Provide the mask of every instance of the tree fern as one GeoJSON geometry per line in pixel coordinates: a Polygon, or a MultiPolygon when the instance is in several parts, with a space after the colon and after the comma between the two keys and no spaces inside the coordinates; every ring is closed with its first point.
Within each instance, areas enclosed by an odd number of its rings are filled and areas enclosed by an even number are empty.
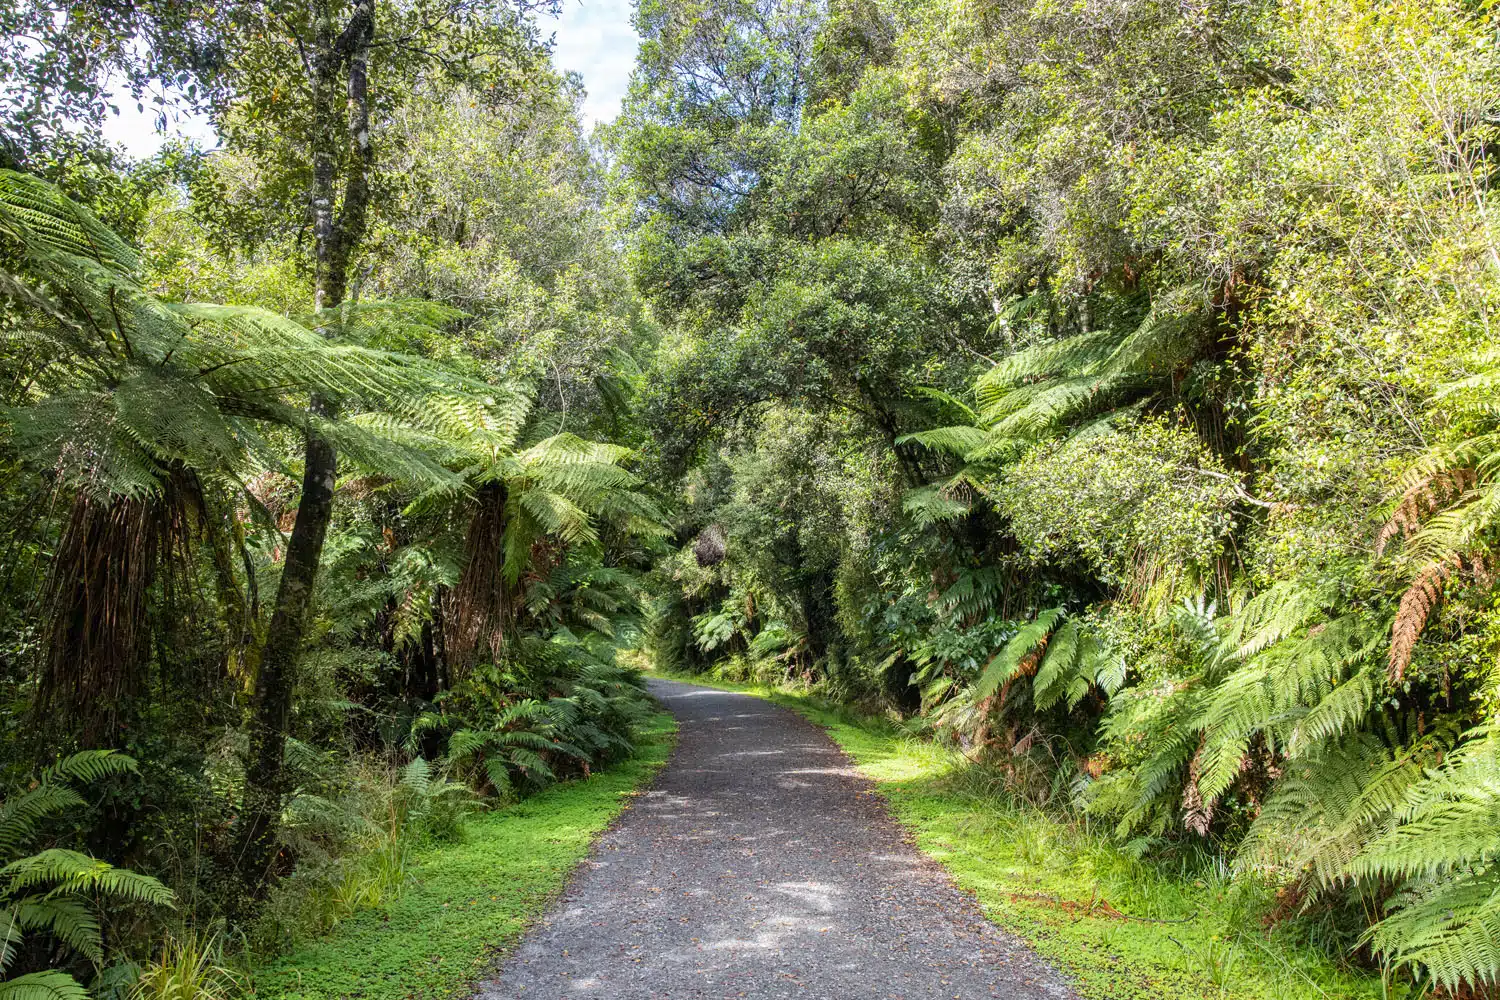
{"type": "MultiPolygon", "coordinates": [[[[1031,677],[1029,692],[1032,708],[1042,713],[1062,704],[1071,710],[1092,690],[1108,697],[1123,685],[1126,672],[1124,659],[1080,619],[1069,617],[1063,607],[1044,610],[1020,628],[988,662],[975,680],[945,705],[938,715],[939,724],[974,733],[983,728],[991,712],[1006,702],[1010,688],[1022,678],[1031,677]]],[[[956,686],[927,669],[916,674],[912,682],[923,684],[924,702],[938,702],[956,686]]]]}
{"type": "Polygon", "coordinates": [[[995,694],[1003,686],[1022,676],[1035,673],[1040,658],[1055,626],[1064,616],[1064,608],[1052,608],[1039,613],[1035,619],[1020,628],[1001,651],[992,658],[973,685],[969,696],[978,702],[995,694]]]}
{"type": "MultiPolygon", "coordinates": [[[[1321,705],[1345,679],[1349,668],[1368,660],[1382,641],[1381,629],[1362,615],[1350,615],[1317,624],[1295,639],[1285,639],[1281,626],[1302,614],[1284,612],[1248,616],[1256,625],[1248,629],[1242,619],[1226,630],[1225,649],[1231,649],[1230,659],[1246,661],[1215,686],[1199,723],[1205,735],[1198,789],[1205,800],[1213,801],[1234,782],[1253,736],[1268,738],[1271,751],[1298,731],[1297,723],[1321,705]],[[1283,635],[1283,641],[1272,642],[1268,635],[1283,635]]],[[[1352,703],[1343,695],[1338,703],[1323,712],[1319,725],[1325,729],[1338,711],[1347,711],[1352,703]]],[[[1368,707],[1368,700],[1354,698],[1352,705],[1368,707]]],[[[1308,730],[1300,730],[1303,745],[1308,745],[1308,730]]]]}
{"type": "Polygon", "coordinates": [[[1496,945],[1500,921],[1500,877],[1493,868],[1500,848],[1500,737],[1492,725],[1475,730],[1461,747],[1409,788],[1396,812],[1399,825],[1368,843],[1345,869],[1355,877],[1397,880],[1402,887],[1387,905],[1387,914],[1368,934],[1372,945],[1397,963],[1420,965],[1437,983],[1450,988],[1494,982],[1500,974],[1500,951],[1496,945]]]}
{"type": "Polygon", "coordinates": [[[71,976],[61,971],[45,971],[19,976],[0,983],[0,997],[4,1000],[88,1000],[90,993],[71,976]]]}
{"type": "Polygon", "coordinates": [[[639,478],[621,466],[632,454],[622,447],[583,440],[567,432],[548,436],[525,447],[501,444],[501,438],[487,434],[458,444],[468,476],[475,485],[475,502],[470,517],[463,572],[450,600],[451,639],[448,649],[458,663],[468,664],[483,650],[500,657],[516,609],[527,602],[522,581],[531,567],[534,547],[548,537],[572,550],[596,549],[600,524],[611,523],[629,537],[657,537],[663,532],[662,515],[645,495],[639,478]]]}
{"type": "Polygon", "coordinates": [[[1401,796],[1421,774],[1420,757],[1407,753],[1394,760],[1388,746],[1366,732],[1321,742],[1283,766],[1281,779],[1261,808],[1235,855],[1238,869],[1258,871],[1274,878],[1290,875],[1300,880],[1312,898],[1347,881],[1347,867],[1370,836],[1390,814],[1390,796],[1401,796]]]}
{"type": "MultiPolygon", "coordinates": [[[[1388,669],[1392,681],[1400,682],[1410,664],[1418,642],[1451,579],[1462,576],[1492,586],[1495,574],[1490,553],[1495,528],[1500,522],[1500,434],[1491,429],[1433,447],[1407,470],[1399,485],[1401,491],[1391,515],[1377,538],[1376,553],[1381,556],[1396,537],[1403,541],[1399,565],[1407,585],[1391,629],[1388,669]]],[[[1470,377],[1444,386],[1441,393],[1446,421],[1457,427],[1494,428],[1493,391],[1500,386],[1500,360],[1492,351],[1482,358],[1482,369],[1470,377]]]]}
{"type": "Polygon", "coordinates": [[[1170,386],[1171,375],[1201,355],[1210,329],[1210,313],[1194,288],[1182,288],[1162,296],[1138,325],[1092,331],[1026,348],[1006,357],[978,379],[973,390],[978,404],[971,425],[946,426],[909,435],[903,440],[956,454],[969,463],[990,463],[1017,458],[1031,443],[1068,431],[1102,415],[1170,386]]]}
{"type": "MultiPolygon", "coordinates": [[[[210,509],[238,491],[266,428],[283,428],[330,443],[353,467],[455,496],[469,489],[466,477],[449,459],[494,438],[513,438],[529,402],[512,390],[466,379],[434,363],[328,337],[284,316],[255,308],[166,303],[142,289],[133,276],[135,260],[82,209],[33,179],[0,172],[0,233],[13,265],[0,281],[0,291],[18,308],[17,364],[48,357],[29,380],[30,398],[6,414],[4,429],[17,453],[75,497],[47,591],[48,659],[41,686],[41,702],[61,709],[99,739],[108,734],[117,706],[137,683],[144,601],[160,570],[172,571],[194,530],[218,531],[226,519],[210,509]],[[82,607],[114,609],[107,615],[74,613],[82,607]]],[[[366,306],[338,319],[357,329],[377,312],[366,306]]],[[[387,307],[385,318],[400,317],[401,308],[387,307]]],[[[412,310],[432,320],[433,309],[412,310]]]]}

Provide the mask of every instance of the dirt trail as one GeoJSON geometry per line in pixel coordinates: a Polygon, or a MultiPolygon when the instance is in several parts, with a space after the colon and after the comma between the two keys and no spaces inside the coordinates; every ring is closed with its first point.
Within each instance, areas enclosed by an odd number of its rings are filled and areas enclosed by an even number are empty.
{"type": "Polygon", "coordinates": [[[826,734],[795,714],[759,699],[665,680],[651,680],[651,690],[681,722],[680,742],[665,770],[599,844],[558,905],[526,937],[493,981],[481,984],[480,995],[490,1000],[609,998],[615,1000],[726,998],[903,998],[1070,998],[1065,981],[1018,940],[993,927],[941,869],[908,845],[878,796],[826,734]]]}

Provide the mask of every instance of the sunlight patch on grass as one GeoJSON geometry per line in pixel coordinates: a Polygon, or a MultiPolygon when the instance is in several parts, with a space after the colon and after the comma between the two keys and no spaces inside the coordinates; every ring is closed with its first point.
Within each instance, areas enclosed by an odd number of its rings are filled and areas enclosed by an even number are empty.
{"type": "Polygon", "coordinates": [[[255,996],[280,1000],[331,1000],[358,997],[362,1000],[402,1000],[468,996],[472,985],[554,900],[595,839],[630,803],[632,796],[664,765],[675,739],[676,723],[669,714],[657,713],[634,758],[600,771],[588,780],[563,783],[512,806],[475,817],[466,826],[464,841],[431,849],[418,862],[412,883],[389,906],[361,913],[340,924],[332,934],[252,972],[255,996]]]}

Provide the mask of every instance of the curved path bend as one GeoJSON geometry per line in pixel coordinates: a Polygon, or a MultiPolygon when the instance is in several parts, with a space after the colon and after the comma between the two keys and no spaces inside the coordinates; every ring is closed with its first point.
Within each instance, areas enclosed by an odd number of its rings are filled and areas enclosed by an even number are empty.
{"type": "Polygon", "coordinates": [[[795,714],[758,698],[653,678],[650,691],[680,720],[679,743],[664,771],[600,841],[559,902],[478,993],[486,1000],[703,1000],[723,998],[834,1000],[1016,998],[1062,1000],[1073,996],[1062,978],[1017,939],[992,926],[940,868],[911,847],[873,789],[824,732],[795,714]]]}

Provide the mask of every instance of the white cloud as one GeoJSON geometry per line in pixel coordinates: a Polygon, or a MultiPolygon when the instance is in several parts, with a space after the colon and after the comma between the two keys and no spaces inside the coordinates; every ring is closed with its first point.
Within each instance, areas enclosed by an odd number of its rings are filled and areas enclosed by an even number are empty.
{"type": "Polygon", "coordinates": [[[555,23],[555,43],[554,62],[559,70],[579,72],[588,92],[582,110],[586,128],[617,117],[634,66],[639,40],[630,22],[632,0],[564,0],[563,10],[555,23]]]}

